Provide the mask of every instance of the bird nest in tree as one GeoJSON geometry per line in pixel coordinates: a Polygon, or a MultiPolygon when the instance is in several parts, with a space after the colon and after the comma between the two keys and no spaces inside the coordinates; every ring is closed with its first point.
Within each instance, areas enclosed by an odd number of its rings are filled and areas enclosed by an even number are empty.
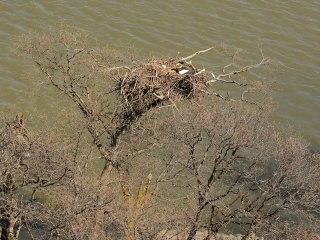
{"type": "Polygon", "coordinates": [[[126,114],[133,115],[130,117],[136,117],[142,114],[151,108],[157,106],[174,104],[175,101],[182,98],[192,98],[197,92],[199,90],[204,88],[208,77],[207,73],[203,70],[196,69],[191,63],[177,58],[170,58],[168,59],[152,59],[126,73],[125,76],[120,79],[118,88],[122,97],[124,107],[126,108],[126,114]]]}

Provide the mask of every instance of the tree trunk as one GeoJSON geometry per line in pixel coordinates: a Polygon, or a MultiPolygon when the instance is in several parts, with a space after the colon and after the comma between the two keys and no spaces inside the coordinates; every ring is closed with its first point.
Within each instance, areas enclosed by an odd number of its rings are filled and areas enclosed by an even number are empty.
{"type": "Polygon", "coordinates": [[[1,234],[0,239],[3,240],[10,240],[10,223],[9,219],[1,219],[1,234]]]}
{"type": "Polygon", "coordinates": [[[18,239],[20,230],[20,227],[16,234],[14,232],[14,228],[16,221],[16,219],[11,219],[5,218],[0,220],[0,240],[14,240],[18,239]]]}

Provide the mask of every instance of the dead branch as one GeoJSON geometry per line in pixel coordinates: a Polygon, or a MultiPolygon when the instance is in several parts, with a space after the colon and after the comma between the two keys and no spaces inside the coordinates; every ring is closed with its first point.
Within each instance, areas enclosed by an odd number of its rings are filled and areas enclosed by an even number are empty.
{"type": "MultiPolygon", "coordinates": [[[[240,83],[234,80],[226,80],[225,78],[231,79],[230,78],[235,75],[236,75],[249,71],[249,70],[258,68],[269,63],[270,63],[271,59],[263,56],[263,57],[260,62],[255,64],[249,65],[243,67],[239,70],[235,70],[228,73],[219,74],[218,76],[211,72],[210,73],[213,78],[213,79],[206,82],[208,84],[218,81],[220,81],[226,83],[234,83],[240,86],[246,86],[247,84],[240,83]]],[[[231,65],[226,65],[229,66],[231,65]]],[[[225,70],[225,67],[224,68],[225,70]]],[[[223,71],[224,73],[224,70],[223,71]]]]}
{"type": "Polygon", "coordinates": [[[102,65],[98,65],[98,66],[103,68],[103,70],[99,70],[105,72],[109,72],[121,69],[125,69],[131,71],[131,68],[127,66],[111,67],[112,68],[102,65]]]}
{"type": "Polygon", "coordinates": [[[215,48],[216,47],[210,47],[210,48],[196,52],[191,55],[180,59],[179,61],[186,61],[200,54],[205,53],[215,48]]]}

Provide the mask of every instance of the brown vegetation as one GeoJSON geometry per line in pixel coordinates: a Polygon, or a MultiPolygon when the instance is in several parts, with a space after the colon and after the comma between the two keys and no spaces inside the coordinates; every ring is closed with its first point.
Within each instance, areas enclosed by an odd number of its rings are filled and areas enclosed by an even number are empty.
{"type": "Polygon", "coordinates": [[[214,48],[197,52],[187,57],[155,58],[139,61],[130,55],[97,46],[92,48],[88,35],[62,27],[57,31],[47,34],[35,34],[21,37],[18,44],[19,52],[30,57],[50,84],[72,101],[81,114],[80,119],[72,119],[73,125],[72,134],[57,139],[57,132],[52,135],[47,132],[34,138],[26,128],[21,117],[2,126],[0,141],[0,203],[1,240],[16,239],[21,228],[26,230],[31,239],[200,239],[210,239],[231,238],[231,234],[241,233],[233,238],[253,239],[260,235],[266,239],[293,239],[294,234],[289,235],[284,226],[284,221],[302,230],[296,234],[317,234],[319,230],[319,155],[310,153],[305,144],[291,136],[284,136],[270,120],[270,106],[261,91],[265,86],[257,81],[248,82],[237,77],[250,70],[268,65],[269,59],[263,55],[259,63],[240,67],[235,54],[231,54],[231,63],[224,67],[219,74],[196,68],[191,59],[214,48]],[[214,84],[230,85],[238,88],[240,98],[231,97],[210,85],[214,84]],[[97,157],[105,162],[103,168],[93,170],[93,159],[97,157]],[[244,98],[258,92],[259,98],[244,98]]]}

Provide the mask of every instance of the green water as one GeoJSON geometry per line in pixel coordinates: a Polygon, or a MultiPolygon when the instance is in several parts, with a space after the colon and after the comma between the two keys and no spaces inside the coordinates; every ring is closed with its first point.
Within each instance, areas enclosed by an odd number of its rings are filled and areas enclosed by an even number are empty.
{"type": "MultiPolygon", "coordinates": [[[[242,49],[247,52],[246,59],[254,61],[259,58],[258,45],[263,45],[265,54],[276,60],[277,65],[281,67],[281,71],[276,73],[277,86],[274,95],[280,105],[279,110],[275,115],[275,120],[283,124],[292,124],[298,133],[315,146],[320,146],[320,46],[320,0],[289,0],[285,1],[273,0],[216,0],[181,1],[165,0],[161,1],[143,0],[138,1],[76,0],[0,0],[0,109],[44,113],[49,112],[52,99],[43,97],[33,98],[27,96],[30,91],[31,83],[29,79],[33,71],[22,58],[15,55],[13,41],[19,34],[31,31],[44,31],[62,21],[69,25],[79,28],[96,37],[101,43],[120,48],[129,44],[133,46],[142,54],[152,54],[158,56],[180,53],[187,56],[197,50],[204,49],[223,42],[228,46],[242,49]]],[[[209,66],[216,66],[221,65],[213,55],[208,54],[200,58],[200,63],[209,66]]]]}

